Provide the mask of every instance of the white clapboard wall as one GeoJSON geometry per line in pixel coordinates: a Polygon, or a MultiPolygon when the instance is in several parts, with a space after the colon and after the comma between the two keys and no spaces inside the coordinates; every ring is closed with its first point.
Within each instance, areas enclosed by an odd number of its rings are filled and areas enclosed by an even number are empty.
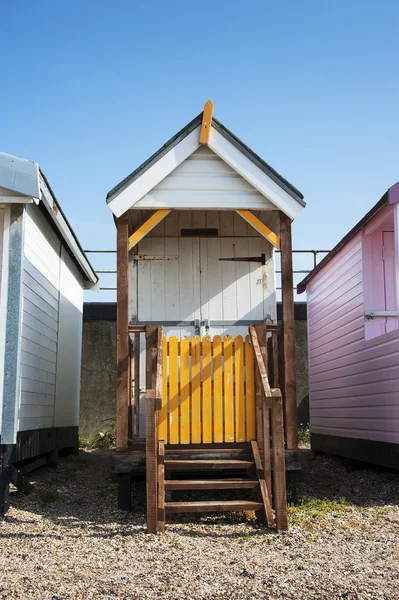
{"type": "Polygon", "coordinates": [[[24,216],[24,250],[22,284],[22,318],[20,354],[20,387],[18,413],[18,431],[23,431],[58,426],[78,426],[80,361],[83,293],[82,288],[82,279],[52,228],[36,205],[27,205],[24,216]]]}
{"type": "Polygon", "coordinates": [[[55,391],[57,360],[60,270],[60,259],[61,243],[38,208],[30,204],[26,209],[24,217],[24,252],[22,282],[22,320],[20,354],[20,394],[18,416],[18,431],[52,427],[54,422],[55,391]]]}
{"type": "Polygon", "coordinates": [[[136,208],[140,208],[173,206],[177,208],[190,206],[194,209],[203,209],[216,207],[230,209],[238,209],[249,206],[253,209],[276,209],[273,205],[249,183],[206,146],[202,146],[197,150],[156,186],[137,203],[136,208]]]}
{"type": "MultiPolygon", "coordinates": [[[[209,331],[202,326],[200,333],[229,335],[246,334],[248,330],[248,322],[276,321],[276,291],[274,254],[273,247],[234,211],[192,211],[174,210],[130,252],[130,318],[132,322],[165,324],[166,335],[189,336],[194,334],[193,321],[209,322],[209,331]],[[181,229],[213,228],[218,230],[218,237],[180,237],[181,229]],[[219,258],[255,258],[265,255],[265,263],[240,261],[220,261],[219,258]],[[144,260],[135,260],[136,256],[144,256],[144,260]],[[239,321],[247,323],[240,326],[239,321]]],[[[258,211],[256,215],[278,233],[278,215],[277,211],[258,211]]],[[[138,210],[131,212],[131,220],[137,224],[148,218],[148,214],[138,210]]]]}

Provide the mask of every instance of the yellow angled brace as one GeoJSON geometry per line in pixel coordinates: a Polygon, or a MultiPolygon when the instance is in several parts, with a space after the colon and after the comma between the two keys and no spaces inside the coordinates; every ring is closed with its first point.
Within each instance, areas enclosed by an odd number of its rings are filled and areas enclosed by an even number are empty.
{"type": "Polygon", "coordinates": [[[212,119],[214,106],[213,102],[210,99],[205,103],[204,108],[202,122],[199,139],[199,143],[204,145],[208,145],[210,135],[212,119]]]}
{"type": "Polygon", "coordinates": [[[172,211],[169,209],[160,209],[155,212],[152,216],[135,231],[129,238],[128,244],[129,250],[139,243],[146,235],[168,215],[172,211]]]}
{"type": "Polygon", "coordinates": [[[257,231],[265,238],[275,247],[280,250],[280,238],[274,233],[264,224],[249,210],[237,210],[236,212],[245,220],[257,231]]]}

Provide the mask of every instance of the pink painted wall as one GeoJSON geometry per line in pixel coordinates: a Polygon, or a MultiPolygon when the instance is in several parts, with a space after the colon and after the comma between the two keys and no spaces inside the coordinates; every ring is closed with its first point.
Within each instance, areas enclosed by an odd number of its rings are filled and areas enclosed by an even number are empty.
{"type": "MultiPolygon", "coordinates": [[[[399,332],[396,318],[392,317],[386,320],[384,326],[378,325],[380,331],[367,334],[364,315],[365,310],[380,308],[372,305],[377,285],[370,272],[367,251],[370,241],[363,228],[307,284],[309,353],[309,384],[311,432],[315,433],[395,443],[399,443],[399,332]]],[[[395,284],[394,254],[390,254],[392,260],[387,267],[387,276],[392,278],[392,294],[388,291],[389,311],[397,307],[395,284]]],[[[378,225],[377,229],[393,229],[393,207],[389,207],[391,217],[378,225]]],[[[370,230],[373,226],[371,220],[366,227],[370,230]]],[[[391,247],[392,234],[386,244],[391,247]]],[[[381,218],[378,212],[374,219],[381,218]]]]}

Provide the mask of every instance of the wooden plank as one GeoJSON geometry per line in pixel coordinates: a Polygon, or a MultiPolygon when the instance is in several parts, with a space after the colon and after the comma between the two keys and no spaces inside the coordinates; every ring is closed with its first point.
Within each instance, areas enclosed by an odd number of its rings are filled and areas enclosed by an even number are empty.
{"type": "Polygon", "coordinates": [[[223,373],[224,385],[224,442],[235,442],[234,427],[234,404],[233,371],[233,363],[232,359],[233,353],[233,342],[231,336],[225,336],[223,343],[224,365],[223,373]]]}
{"type": "Polygon", "coordinates": [[[158,328],[155,326],[147,326],[146,331],[146,389],[154,391],[153,397],[146,397],[146,494],[147,516],[147,529],[148,533],[156,533],[158,524],[157,505],[158,507],[157,486],[157,454],[158,450],[157,421],[158,413],[155,409],[155,383],[157,358],[158,328]]]}
{"type": "Polygon", "coordinates": [[[268,488],[266,483],[258,446],[256,441],[251,441],[252,451],[260,487],[261,496],[265,512],[266,520],[268,527],[272,527],[274,523],[272,510],[271,499],[268,488]]]}
{"type": "Polygon", "coordinates": [[[209,336],[205,336],[202,341],[202,443],[210,443],[213,441],[212,420],[212,392],[211,369],[211,340],[209,336]]]}
{"type": "Polygon", "coordinates": [[[275,234],[263,223],[249,210],[237,210],[236,212],[246,221],[259,233],[272,244],[275,248],[280,249],[280,238],[275,234]]]}
{"type": "Polygon", "coordinates": [[[180,444],[190,444],[190,356],[189,339],[185,337],[180,339],[180,444]]]}
{"type": "Polygon", "coordinates": [[[164,348],[163,341],[163,327],[158,327],[157,352],[156,377],[155,387],[156,393],[156,410],[160,410],[162,407],[163,381],[163,362],[164,364],[163,355],[164,348]]]}
{"type": "Polygon", "coordinates": [[[170,401],[169,424],[170,443],[173,444],[179,443],[179,385],[178,340],[174,335],[169,338],[169,393],[170,401]]]}
{"type": "Polygon", "coordinates": [[[284,440],[283,408],[281,391],[277,389],[273,389],[273,400],[271,412],[271,425],[272,441],[273,463],[273,475],[274,503],[276,515],[276,526],[278,531],[286,531],[288,528],[287,503],[286,482],[285,463],[284,440]]]}
{"type": "Polygon", "coordinates": [[[162,405],[160,410],[158,414],[158,439],[163,440],[166,444],[168,441],[168,341],[164,335],[163,342],[163,366],[162,389],[162,405]]]}
{"type": "Polygon", "coordinates": [[[212,479],[206,479],[202,480],[198,479],[192,480],[169,480],[165,481],[165,489],[170,491],[183,490],[222,489],[255,489],[260,483],[256,480],[247,479],[241,478],[243,479],[234,478],[236,479],[220,479],[216,480],[212,479]]]}
{"type": "Polygon", "coordinates": [[[191,343],[191,406],[192,410],[191,413],[191,439],[192,443],[201,443],[201,401],[200,360],[200,338],[197,336],[193,336],[191,343]]]}
{"type": "Polygon", "coordinates": [[[257,511],[262,509],[263,507],[262,503],[258,502],[243,500],[232,500],[228,501],[212,501],[190,502],[169,502],[165,503],[165,514],[191,512],[220,512],[243,511],[257,511]]]}
{"type": "Polygon", "coordinates": [[[255,327],[251,325],[249,329],[250,334],[255,356],[255,363],[261,379],[262,389],[266,399],[271,398],[271,389],[269,384],[268,377],[264,360],[255,327]]]}
{"type": "Polygon", "coordinates": [[[248,469],[253,466],[253,461],[249,460],[237,460],[231,459],[213,460],[199,459],[201,460],[178,459],[170,459],[166,456],[165,464],[169,470],[201,470],[216,469],[214,470],[223,469],[238,469],[236,470],[248,469]]]}
{"type": "Polygon", "coordinates": [[[172,211],[169,209],[159,209],[129,237],[128,244],[128,249],[130,250],[135,246],[159,223],[172,211]]]}
{"type": "Polygon", "coordinates": [[[128,216],[126,213],[117,220],[117,420],[116,449],[121,450],[127,448],[129,435],[128,426],[129,422],[128,413],[129,409],[128,386],[129,344],[128,320],[128,216]]]}
{"type": "Polygon", "coordinates": [[[213,385],[214,407],[214,443],[223,443],[223,383],[222,360],[222,354],[223,350],[221,337],[217,335],[213,339],[213,379],[214,377],[213,385]]]}
{"type": "Polygon", "coordinates": [[[297,420],[296,387],[295,346],[295,330],[294,307],[293,284],[292,250],[291,227],[291,219],[280,211],[281,258],[282,305],[283,321],[283,341],[284,363],[284,380],[283,389],[285,405],[287,448],[293,450],[298,449],[298,427],[297,420]]]}
{"type": "Polygon", "coordinates": [[[134,383],[133,390],[133,439],[136,440],[139,438],[140,405],[140,333],[133,333],[134,339],[132,351],[132,359],[133,363],[132,368],[132,374],[134,383]]]}
{"type": "Polygon", "coordinates": [[[270,432],[270,410],[264,404],[262,412],[262,433],[263,437],[262,444],[263,455],[264,473],[265,479],[269,494],[269,495],[272,500],[272,474],[271,455],[270,432]]]}
{"type": "Polygon", "coordinates": [[[164,464],[165,448],[164,443],[161,439],[158,444],[158,532],[165,532],[165,469],[164,464]]]}
{"type": "Polygon", "coordinates": [[[246,409],[246,441],[250,441],[256,439],[256,429],[255,406],[255,370],[253,349],[250,343],[249,334],[245,339],[245,387],[246,409]]]}
{"type": "Polygon", "coordinates": [[[235,383],[235,438],[236,442],[245,442],[245,409],[244,386],[244,352],[243,339],[241,335],[235,336],[234,347],[234,359],[235,375],[234,379],[235,383]]]}
{"type": "Polygon", "coordinates": [[[199,143],[206,145],[208,144],[211,130],[212,118],[214,107],[213,101],[209,99],[205,104],[203,114],[202,121],[199,138],[199,143]]]}

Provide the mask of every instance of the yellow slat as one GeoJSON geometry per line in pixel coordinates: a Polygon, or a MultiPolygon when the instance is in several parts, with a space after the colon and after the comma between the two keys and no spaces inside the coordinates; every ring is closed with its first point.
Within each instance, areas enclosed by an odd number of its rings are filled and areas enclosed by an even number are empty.
{"type": "Polygon", "coordinates": [[[192,374],[191,397],[191,406],[192,410],[191,421],[191,425],[192,443],[201,443],[201,393],[200,370],[200,337],[194,336],[191,343],[191,351],[192,363],[191,368],[192,374]]]}
{"type": "Polygon", "coordinates": [[[234,442],[234,402],[233,369],[233,342],[231,336],[226,336],[223,341],[224,367],[223,377],[224,381],[224,442],[234,442]]]}
{"type": "Polygon", "coordinates": [[[169,424],[170,438],[170,443],[175,444],[179,443],[179,416],[178,393],[178,341],[176,337],[172,336],[169,340],[169,382],[170,404],[169,424]]]}
{"type": "Polygon", "coordinates": [[[214,443],[223,443],[223,383],[222,360],[222,341],[220,336],[214,336],[213,341],[213,384],[214,406],[214,443]]]}
{"type": "Polygon", "coordinates": [[[190,444],[190,383],[189,346],[189,342],[188,338],[182,338],[180,342],[180,444],[190,444]]]}
{"type": "Polygon", "coordinates": [[[207,335],[202,342],[202,443],[212,443],[212,392],[211,369],[211,339],[207,335]]]}
{"type": "Polygon", "coordinates": [[[242,335],[235,336],[234,347],[235,371],[235,442],[245,442],[245,413],[244,390],[244,347],[242,335]]]}
{"type": "Polygon", "coordinates": [[[254,357],[253,349],[249,342],[249,337],[247,334],[245,341],[245,368],[246,390],[246,441],[255,440],[256,436],[255,405],[254,357]]]}
{"type": "Polygon", "coordinates": [[[162,393],[162,407],[159,412],[158,421],[158,439],[163,441],[167,444],[168,438],[168,371],[167,367],[168,357],[168,344],[165,336],[163,339],[163,370],[162,393]]]}

